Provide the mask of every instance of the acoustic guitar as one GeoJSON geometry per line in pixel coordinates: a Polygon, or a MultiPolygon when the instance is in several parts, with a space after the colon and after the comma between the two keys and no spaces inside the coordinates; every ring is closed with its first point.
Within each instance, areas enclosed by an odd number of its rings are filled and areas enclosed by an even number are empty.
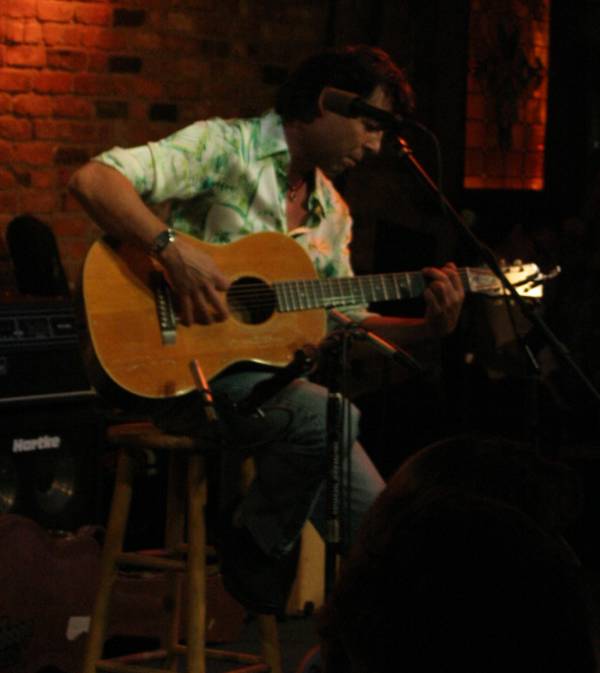
{"type": "MultiPolygon", "coordinates": [[[[208,325],[194,324],[186,326],[178,321],[176,300],[164,271],[155,260],[133,245],[100,239],[93,244],[86,257],[83,273],[83,298],[88,329],[94,353],[102,369],[121,389],[138,396],[157,399],[179,396],[196,387],[189,365],[196,358],[209,380],[232,365],[245,361],[281,367],[289,362],[292,354],[306,344],[319,344],[326,334],[326,309],[338,306],[403,299],[420,296],[426,288],[426,280],[421,272],[386,273],[320,280],[306,251],[292,238],[279,233],[265,232],[251,235],[225,245],[208,244],[188,236],[190,241],[212,257],[232,283],[225,296],[231,314],[225,321],[208,325]]],[[[466,290],[496,296],[507,292],[488,268],[460,268],[460,276],[466,290]]],[[[540,298],[544,278],[534,263],[506,269],[507,276],[523,296],[540,298]]]]}

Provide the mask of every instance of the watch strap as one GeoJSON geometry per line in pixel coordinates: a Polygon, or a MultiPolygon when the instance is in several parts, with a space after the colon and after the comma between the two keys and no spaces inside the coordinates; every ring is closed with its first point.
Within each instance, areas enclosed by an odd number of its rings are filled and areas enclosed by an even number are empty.
{"type": "Polygon", "coordinates": [[[154,239],[151,245],[150,250],[150,255],[155,257],[165,250],[168,245],[174,241],[176,237],[176,233],[174,229],[169,227],[158,234],[154,239]]]}

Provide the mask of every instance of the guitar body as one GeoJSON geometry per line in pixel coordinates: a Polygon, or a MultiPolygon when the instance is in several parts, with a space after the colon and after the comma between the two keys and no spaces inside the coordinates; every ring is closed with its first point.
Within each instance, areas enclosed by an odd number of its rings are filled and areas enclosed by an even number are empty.
{"type": "MultiPolygon", "coordinates": [[[[246,360],[280,367],[287,364],[296,350],[306,344],[318,344],[325,335],[326,315],[323,309],[271,313],[248,322],[243,314],[235,311],[223,322],[206,325],[176,325],[173,343],[165,343],[157,311],[157,303],[151,280],[160,265],[133,245],[123,243],[112,245],[104,238],[93,244],[86,258],[83,273],[83,294],[88,329],[94,352],[102,368],[119,387],[135,395],[148,398],[165,398],[179,396],[194,389],[195,385],[189,365],[196,358],[208,380],[235,364],[246,360]]],[[[214,259],[218,266],[233,283],[252,278],[270,285],[275,281],[315,279],[316,273],[312,262],[302,247],[292,239],[281,234],[267,232],[246,237],[227,245],[208,244],[191,237],[186,237],[214,259]]]]}

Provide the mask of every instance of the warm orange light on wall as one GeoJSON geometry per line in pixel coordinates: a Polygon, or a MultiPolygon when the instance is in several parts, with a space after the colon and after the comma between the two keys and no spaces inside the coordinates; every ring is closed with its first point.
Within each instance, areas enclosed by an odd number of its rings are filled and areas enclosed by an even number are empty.
{"type": "Polygon", "coordinates": [[[472,189],[515,189],[542,190],[544,186],[544,156],[547,108],[550,0],[472,0],[469,35],[469,68],[467,94],[466,135],[464,187],[472,189]]]}

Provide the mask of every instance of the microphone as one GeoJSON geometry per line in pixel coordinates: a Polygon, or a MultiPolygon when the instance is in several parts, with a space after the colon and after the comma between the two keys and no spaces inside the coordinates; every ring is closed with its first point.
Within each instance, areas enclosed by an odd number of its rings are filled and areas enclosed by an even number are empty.
{"type": "Polygon", "coordinates": [[[361,97],[356,94],[331,87],[324,87],[321,100],[323,107],[329,111],[348,118],[365,117],[377,121],[385,130],[399,130],[405,121],[400,115],[396,115],[379,108],[366,103],[361,97]]]}
{"type": "Polygon", "coordinates": [[[423,366],[409,353],[397,345],[390,343],[378,335],[364,328],[360,327],[349,317],[336,309],[329,309],[329,316],[345,328],[354,328],[358,329],[363,337],[367,340],[378,350],[394,362],[403,366],[417,373],[422,374],[424,370],[423,366]]]}

